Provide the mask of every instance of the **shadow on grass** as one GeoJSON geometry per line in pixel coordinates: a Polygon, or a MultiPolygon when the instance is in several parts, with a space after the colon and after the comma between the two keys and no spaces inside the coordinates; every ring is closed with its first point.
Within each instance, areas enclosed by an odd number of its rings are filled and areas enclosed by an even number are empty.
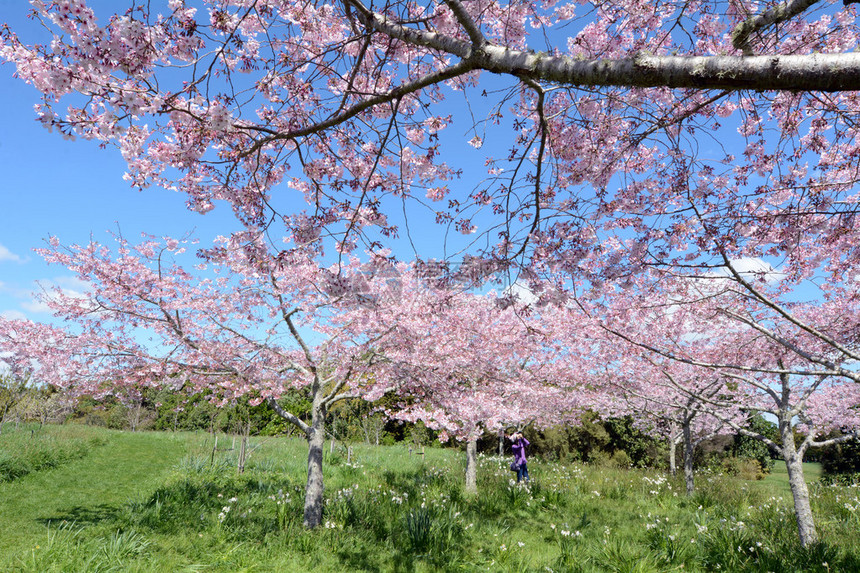
{"type": "Polygon", "coordinates": [[[369,546],[361,547],[354,545],[349,545],[351,546],[338,548],[334,553],[342,565],[344,571],[378,571],[380,568],[380,561],[378,553],[378,547],[369,546]]]}
{"type": "Polygon", "coordinates": [[[55,514],[50,516],[37,519],[38,522],[48,526],[55,526],[63,522],[75,523],[79,525],[93,525],[105,522],[117,521],[123,510],[118,506],[106,504],[100,504],[93,506],[77,506],[64,510],[60,510],[55,514]]]}

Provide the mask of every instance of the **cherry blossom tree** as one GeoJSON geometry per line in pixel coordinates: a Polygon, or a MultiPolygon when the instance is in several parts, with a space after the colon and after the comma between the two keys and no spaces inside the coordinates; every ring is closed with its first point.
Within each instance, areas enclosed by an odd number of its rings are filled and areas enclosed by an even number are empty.
{"type": "Polygon", "coordinates": [[[3,29],[0,56],[42,94],[37,117],[49,129],[118,146],[129,164],[128,179],[134,187],[162,186],[187,193],[189,207],[202,213],[227,200],[244,223],[255,228],[283,222],[297,237],[337,237],[342,249],[356,249],[361,242],[374,249],[428,218],[465,235],[486,233],[486,244],[471,243],[473,261],[496,261],[475,271],[485,272],[514,261],[544,261],[601,278],[618,278],[651,264],[713,264],[723,251],[734,258],[766,252],[789,253],[810,233],[826,258],[832,243],[855,245],[838,255],[843,261],[857,258],[853,187],[857,174],[856,94],[860,81],[855,8],[822,1],[790,0],[765,9],[741,0],[649,3],[627,0],[604,4],[510,0],[365,3],[360,0],[285,2],[281,0],[172,0],[115,7],[116,13],[98,14],[82,0],[33,1],[33,17],[44,24],[45,36],[20,39],[12,29],[3,29]],[[464,152],[465,138],[480,152],[464,152]]]}
{"type": "Polygon", "coordinates": [[[692,495],[695,487],[693,462],[695,449],[704,441],[722,433],[728,433],[730,426],[721,419],[733,419],[739,426],[745,416],[733,405],[726,405],[718,418],[711,413],[713,401],[719,396],[727,394],[726,381],[711,370],[643,353],[638,349],[614,338],[611,343],[623,356],[615,362],[610,372],[607,390],[614,398],[606,415],[631,415],[639,429],[652,436],[664,438],[669,446],[670,475],[676,475],[676,446],[681,443],[683,450],[683,472],[687,495],[692,495]]]}
{"type": "Polygon", "coordinates": [[[178,264],[189,245],[187,241],[149,238],[136,246],[117,236],[115,250],[94,242],[63,248],[55,238],[41,253],[50,262],[66,266],[92,287],[84,296],[70,296],[59,290],[43,294],[43,300],[68,324],[61,327],[0,318],[0,341],[17,363],[38,365],[39,377],[61,388],[87,394],[133,396],[144,386],[168,386],[191,393],[207,391],[221,404],[247,395],[253,404],[266,400],[279,415],[302,431],[308,442],[308,475],[304,512],[306,527],[321,525],[323,493],[322,458],[326,412],[333,403],[350,398],[378,399],[385,390],[369,376],[386,337],[369,318],[368,309],[397,304],[397,288],[385,271],[387,260],[361,264],[356,261],[321,269],[314,258],[296,249],[279,260],[265,257],[266,247],[251,253],[254,242],[244,238],[241,245],[223,237],[192,270],[178,264]],[[278,398],[291,389],[303,390],[312,404],[309,422],[280,406],[278,398]]]}
{"type": "Polygon", "coordinates": [[[633,274],[654,265],[724,267],[729,261],[766,255],[783,259],[783,274],[796,282],[823,272],[836,283],[858,259],[854,185],[857,171],[856,96],[856,8],[824,2],[788,1],[765,10],[741,2],[643,3],[624,0],[597,8],[570,2],[434,2],[424,5],[390,1],[384,9],[355,0],[293,4],[276,0],[148,3],[116,14],[97,14],[82,0],[34,3],[33,14],[52,35],[23,39],[4,29],[0,55],[44,95],[37,112],[45,127],[119,146],[129,163],[128,179],[137,187],[157,185],[186,192],[192,209],[205,212],[224,199],[251,228],[282,223],[303,241],[332,235],[347,252],[363,242],[378,250],[423,216],[465,234],[486,233],[486,245],[469,254],[475,274],[493,273],[513,261],[550,266],[600,284],[607,280],[629,282],[633,274]],[[462,124],[479,152],[463,154],[449,127],[462,124]],[[481,178],[473,172],[478,160],[485,165],[481,178]],[[446,105],[462,95],[468,105],[446,105]]]}
{"type": "Polygon", "coordinates": [[[485,431],[498,432],[509,426],[521,426],[531,422],[544,422],[552,418],[555,424],[563,419],[557,407],[559,390],[548,369],[543,367],[549,355],[541,334],[536,331],[530,318],[508,300],[497,297],[493,292],[483,296],[469,291],[445,287],[437,290],[428,288],[410,297],[409,313],[400,317],[396,327],[399,344],[385,354],[390,363],[387,375],[408,400],[392,416],[411,421],[423,420],[428,426],[441,431],[442,441],[453,437],[466,442],[466,491],[477,493],[477,440],[485,431]]]}
{"type": "MultiPolygon", "coordinates": [[[[789,329],[784,322],[772,322],[769,315],[761,311],[759,299],[738,288],[736,280],[710,276],[662,283],[662,299],[651,291],[649,304],[622,302],[625,309],[616,315],[608,328],[618,336],[658,357],[708,372],[709,379],[720,380],[721,388],[715,394],[679,377],[666,376],[673,388],[682,395],[697,400],[702,410],[742,434],[760,440],[784,459],[787,468],[801,544],[805,546],[815,543],[818,538],[803,472],[803,456],[809,447],[822,447],[854,438],[860,428],[860,388],[852,376],[840,375],[841,369],[850,369],[844,356],[835,356],[823,340],[799,328],[789,329]],[[744,426],[734,412],[768,413],[777,421],[780,438],[779,443],[744,426]],[[836,438],[820,439],[837,428],[847,433],[836,438]],[[652,331],[662,323],[659,336],[646,337],[644,330],[652,331]],[[795,442],[796,429],[806,435],[798,446],[795,442]]],[[[828,305],[797,304],[794,310],[798,316],[811,316],[828,305]]],[[[829,325],[829,332],[840,332],[841,324],[836,320],[829,325]]]]}

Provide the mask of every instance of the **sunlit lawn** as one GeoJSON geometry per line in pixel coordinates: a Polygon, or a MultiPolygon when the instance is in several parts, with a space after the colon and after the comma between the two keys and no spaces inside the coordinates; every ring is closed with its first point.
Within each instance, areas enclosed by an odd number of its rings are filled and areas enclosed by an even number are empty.
{"type": "MultiPolygon", "coordinates": [[[[776,493],[790,497],[790,489],[787,471],[784,462],[777,460],[774,465],[770,473],[762,480],[761,485],[764,487],[770,487],[776,493]]],[[[821,477],[822,473],[821,464],[815,463],[804,463],[804,475],[808,484],[816,481],[821,477]]]]}

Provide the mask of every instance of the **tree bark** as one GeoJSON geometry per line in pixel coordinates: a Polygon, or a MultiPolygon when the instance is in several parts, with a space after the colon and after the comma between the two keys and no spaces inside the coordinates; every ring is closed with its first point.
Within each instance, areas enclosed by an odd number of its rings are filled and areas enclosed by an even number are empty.
{"type": "Polygon", "coordinates": [[[677,443],[674,436],[671,436],[669,440],[669,464],[670,476],[675,477],[677,473],[677,462],[676,458],[677,450],[677,443]]]}
{"type": "Polygon", "coordinates": [[[307,433],[308,449],[308,465],[304,507],[303,524],[306,528],[314,529],[322,524],[324,486],[323,479],[323,454],[325,425],[324,424],[325,414],[323,406],[315,403],[312,408],[312,423],[307,433]]]}
{"type": "Polygon", "coordinates": [[[684,454],[684,473],[686,489],[686,493],[688,496],[692,496],[694,492],[694,480],[693,463],[694,447],[692,439],[690,424],[688,421],[683,426],[684,454]]]}
{"type": "Polygon", "coordinates": [[[803,458],[802,453],[798,452],[795,446],[791,425],[790,421],[780,421],[780,430],[782,442],[782,451],[788,473],[789,483],[793,498],[795,514],[799,532],[799,538],[802,546],[807,547],[818,541],[818,537],[811,508],[808,488],[804,478],[802,462],[803,458]]]}
{"type": "Polygon", "coordinates": [[[476,479],[477,471],[477,438],[471,438],[467,441],[466,452],[466,463],[465,486],[466,492],[472,494],[477,494],[477,483],[476,479]]]}

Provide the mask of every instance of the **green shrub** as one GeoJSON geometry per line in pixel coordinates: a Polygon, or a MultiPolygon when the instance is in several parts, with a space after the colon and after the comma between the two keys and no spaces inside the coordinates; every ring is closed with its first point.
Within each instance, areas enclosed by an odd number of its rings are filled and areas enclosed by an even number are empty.
{"type": "Polygon", "coordinates": [[[614,467],[624,469],[631,467],[632,463],[630,456],[623,450],[616,450],[612,455],[609,461],[611,466],[614,467]]]}
{"type": "Polygon", "coordinates": [[[825,475],[841,475],[860,474],[860,439],[854,439],[848,441],[830,446],[821,450],[818,456],[818,458],[822,465],[822,469],[825,475]]]}
{"type": "MultiPolygon", "coordinates": [[[[752,437],[736,434],[734,438],[732,449],[733,457],[753,459],[757,460],[765,474],[769,473],[772,469],[774,464],[773,453],[765,443],[752,437]]],[[[776,443],[780,442],[779,432],[776,424],[767,420],[760,414],[753,415],[747,424],[747,429],[765,436],[776,443]]]]}
{"type": "Polygon", "coordinates": [[[728,475],[734,476],[746,480],[760,480],[764,478],[767,473],[758,460],[754,458],[747,458],[727,457],[722,460],[720,464],[721,470],[728,475]]]}

